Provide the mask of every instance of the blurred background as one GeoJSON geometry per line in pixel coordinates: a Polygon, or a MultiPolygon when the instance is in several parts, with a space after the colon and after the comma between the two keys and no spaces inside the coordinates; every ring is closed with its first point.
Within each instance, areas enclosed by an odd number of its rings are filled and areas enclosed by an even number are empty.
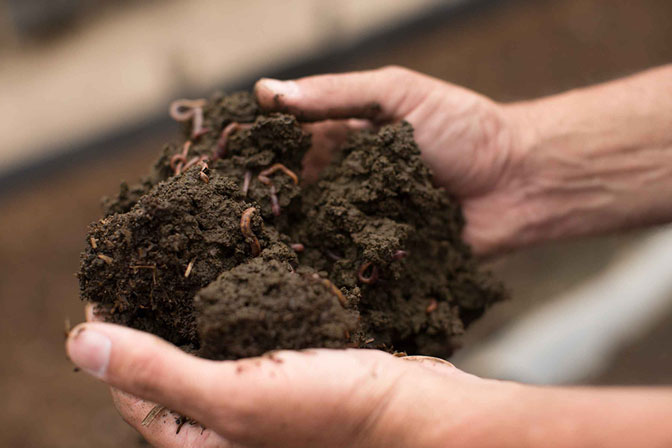
{"type": "MultiPolygon", "coordinates": [[[[118,418],[104,386],[72,369],[63,352],[64,318],[77,322],[83,319],[75,274],[88,223],[100,217],[99,197],[116,192],[120,179],[134,181],[145,172],[164,142],[177,138],[177,126],[168,119],[167,106],[173,98],[203,96],[216,89],[230,91],[250,87],[260,75],[285,78],[321,72],[356,70],[397,63],[470,88],[503,102],[526,99],[619,77],[672,60],[672,2],[665,0],[428,0],[384,1],[169,0],[136,2],[99,0],[0,0],[0,354],[0,447],[113,447],[138,445],[139,437],[118,418]]],[[[662,228],[628,234],[545,245],[492,261],[491,268],[509,285],[514,299],[496,307],[472,328],[454,362],[466,370],[482,375],[548,384],[672,384],[672,229],[662,228]]]]}

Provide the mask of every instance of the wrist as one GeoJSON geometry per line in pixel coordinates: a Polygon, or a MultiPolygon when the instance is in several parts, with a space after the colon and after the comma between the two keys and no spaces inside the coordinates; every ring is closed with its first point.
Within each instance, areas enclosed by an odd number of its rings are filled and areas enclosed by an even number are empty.
{"type": "Polygon", "coordinates": [[[517,138],[521,160],[516,174],[517,202],[513,208],[520,217],[515,233],[516,245],[522,246],[546,240],[600,233],[669,221],[672,217],[672,210],[667,199],[672,195],[672,141],[672,111],[659,104],[657,98],[633,98],[627,87],[633,80],[627,80],[593,88],[572,91],[549,98],[504,106],[513,124],[517,138]]]}

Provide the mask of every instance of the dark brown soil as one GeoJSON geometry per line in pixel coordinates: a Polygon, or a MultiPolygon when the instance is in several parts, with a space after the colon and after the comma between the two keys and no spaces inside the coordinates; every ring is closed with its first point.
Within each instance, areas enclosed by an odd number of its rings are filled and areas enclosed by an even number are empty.
{"type": "MultiPolygon", "coordinates": [[[[251,123],[233,132],[228,139],[225,155],[204,168],[197,164],[175,176],[169,160],[183,151],[183,145],[167,145],[149,176],[132,188],[123,183],[118,197],[104,200],[106,217],[91,225],[79,275],[82,298],[99,303],[108,320],[151,332],[189,350],[211,359],[231,359],[260,355],[270,350],[353,346],[445,356],[450,355],[465,327],[504,295],[501,285],[479,270],[467,246],[459,239],[463,223],[459,206],[448,194],[432,185],[430,170],[422,163],[410,124],[402,123],[353,134],[315,185],[295,185],[290,172],[299,173],[303,157],[311,143],[294,116],[282,114],[263,115],[249,94],[214,97],[204,108],[204,127],[211,131],[192,140],[187,159],[208,155],[212,161],[222,130],[232,122],[251,123]],[[278,170],[264,178],[264,170],[280,162],[290,171],[278,170]],[[271,196],[275,189],[281,213],[273,212],[271,196]],[[244,191],[245,175],[250,179],[248,191],[244,191]]],[[[191,124],[184,127],[187,138],[191,135],[191,124]]]]}

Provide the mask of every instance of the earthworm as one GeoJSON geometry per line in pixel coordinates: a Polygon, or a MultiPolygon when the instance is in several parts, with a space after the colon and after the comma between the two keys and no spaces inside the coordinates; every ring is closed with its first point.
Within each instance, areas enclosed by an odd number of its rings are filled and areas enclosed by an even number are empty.
{"type": "Polygon", "coordinates": [[[329,280],[325,278],[321,278],[318,274],[314,273],[316,274],[312,274],[312,278],[319,281],[328,288],[330,292],[336,296],[341,306],[345,308],[347,303],[347,300],[339,288],[335,285],[329,280]]]}
{"type": "Polygon", "coordinates": [[[190,100],[186,99],[180,99],[171,103],[169,110],[170,117],[175,120],[181,122],[193,119],[192,128],[192,138],[197,138],[210,130],[208,130],[203,128],[203,112],[202,108],[208,103],[205,99],[190,100]]]}
{"type": "Polygon", "coordinates": [[[278,200],[276,189],[274,185],[271,185],[270,189],[270,193],[271,205],[272,211],[275,216],[279,216],[281,212],[278,200]]]}
{"type": "Polygon", "coordinates": [[[243,196],[245,196],[246,197],[248,192],[252,176],[252,172],[250,171],[246,171],[244,177],[242,190],[243,196]]]}
{"type": "Polygon", "coordinates": [[[438,304],[436,300],[435,299],[431,299],[425,310],[426,314],[430,314],[435,311],[438,308],[438,304]]]}
{"type": "Polygon", "coordinates": [[[361,265],[358,271],[358,278],[362,283],[369,284],[374,284],[378,279],[378,273],[379,275],[378,267],[371,262],[367,261],[361,265]],[[371,272],[369,276],[365,276],[366,271],[370,269],[371,267],[371,272]]]}
{"type": "Polygon", "coordinates": [[[190,147],[191,149],[192,142],[189,140],[184,143],[182,153],[173,155],[170,160],[170,166],[174,171],[174,175],[178,175],[182,172],[184,165],[187,161],[186,160],[190,147]]]}
{"type": "Polygon", "coordinates": [[[271,185],[271,181],[269,176],[279,170],[280,170],[284,173],[291,178],[295,185],[298,185],[299,181],[298,176],[284,165],[280,163],[277,163],[259,173],[258,178],[261,182],[267,185],[271,185]]]}
{"type": "Polygon", "coordinates": [[[397,261],[402,259],[406,257],[408,254],[408,252],[404,250],[397,250],[392,254],[391,258],[393,261],[397,261]]]}
{"type": "Polygon", "coordinates": [[[203,99],[197,99],[193,100],[185,99],[180,99],[174,101],[170,104],[169,113],[172,118],[177,121],[185,121],[192,118],[194,108],[202,108],[207,104],[207,100],[203,99]]]}
{"type": "Polygon", "coordinates": [[[252,214],[256,211],[256,207],[250,207],[243,212],[240,223],[240,228],[242,233],[246,238],[250,239],[250,245],[253,258],[259,255],[261,251],[259,240],[253,232],[251,228],[251,220],[252,214]]]}
{"type": "Polygon", "coordinates": [[[327,279],[322,279],[321,281],[337,298],[342,307],[346,307],[347,301],[340,289],[335,286],[332,282],[327,279]]]}
{"type": "Polygon", "coordinates": [[[217,150],[214,155],[215,160],[222,158],[226,155],[227,147],[229,138],[231,134],[239,130],[249,129],[253,124],[249,123],[244,124],[236,122],[231,122],[223,129],[219,138],[217,142],[217,150]]]}
{"type": "Polygon", "coordinates": [[[299,253],[304,251],[305,250],[305,246],[303,244],[299,243],[292,243],[294,244],[290,244],[290,246],[295,252],[299,253]]]}
{"type": "Polygon", "coordinates": [[[295,185],[298,185],[299,180],[297,175],[281,163],[277,163],[260,172],[257,176],[260,182],[270,186],[270,195],[272,211],[275,216],[280,216],[280,208],[277,196],[277,191],[271,180],[268,176],[279,170],[280,170],[292,179],[295,185]]]}
{"type": "Polygon", "coordinates": [[[325,253],[329,259],[330,258],[333,261],[337,261],[343,258],[342,257],[342,256],[336,253],[329,249],[327,249],[326,248],[325,253]]]}
{"type": "Polygon", "coordinates": [[[200,158],[199,156],[195,156],[187,162],[186,162],[182,168],[182,171],[186,171],[188,169],[192,166],[193,166],[198,162],[200,158]]]}
{"type": "MultiPolygon", "coordinates": [[[[195,165],[200,163],[204,163],[208,161],[209,159],[210,158],[206,155],[202,155],[200,156],[196,156],[189,160],[182,168],[183,172],[195,165]]],[[[207,169],[207,164],[206,167],[207,169]]]]}
{"type": "Polygon", "coordinates": [[[204,119],[203,115],[203,111],[201,107],[193,109],[192,135],[192,139],[196,139],[205,134],[211,130],[203,127],[203,123],[204,119]]]}

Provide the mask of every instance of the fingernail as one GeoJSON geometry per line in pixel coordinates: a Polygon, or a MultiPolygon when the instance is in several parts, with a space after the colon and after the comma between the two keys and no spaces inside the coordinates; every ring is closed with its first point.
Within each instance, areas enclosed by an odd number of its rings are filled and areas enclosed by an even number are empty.
{"type": "Polygon", "coordinates": [[[73,363],[88,373],[98,378],[103,378],[108,367],[111,349],[111,340],[104,334],[91,329],[86,326],[81,326],[73,330],[67,344],[68,354],[73,363]]]}
{"type": "Polygon", "coordinates": [[[262,78],[259,82],[259,86],[269,90],[274,94],[281,95],[286,98],[294,99],[298,98],[300,94],[300,90],[298,84],[294,81],[281,81],[276,79],[266,78],[262,78]]]}

